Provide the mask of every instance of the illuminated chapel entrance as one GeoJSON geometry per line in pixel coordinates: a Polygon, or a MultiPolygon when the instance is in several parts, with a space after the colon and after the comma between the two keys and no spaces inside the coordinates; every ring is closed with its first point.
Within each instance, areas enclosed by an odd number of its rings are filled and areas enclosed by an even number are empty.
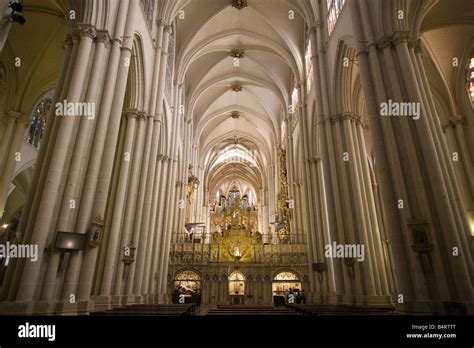
{"type": "Polygon", "coordinates": [[[230,303],[235,304],[244,304],[245,294],[245,277],[240,271],[236,270],[229,276],[229,293],[230,303]]]}
{"type": "Polygon", "coordinates": [[[183,270],[176,274],[173,283],[174,288],[173,291],[173,303],[178,303],[182,304],[187,303],[195,303],[197,304],[201,302],[201,278],[199,274],[194,271],[190,270],[183,270]]]}
{"type": "Polygon", "coordinates": [[[285,302],[294,303],[300,303],[305,301],[305,297],[301,282],[296,274],[288,271],[284,271],[277,274],[273,279],[272,286],[273,300],[276,305],[280,304],[284,304],[285,302]]]}

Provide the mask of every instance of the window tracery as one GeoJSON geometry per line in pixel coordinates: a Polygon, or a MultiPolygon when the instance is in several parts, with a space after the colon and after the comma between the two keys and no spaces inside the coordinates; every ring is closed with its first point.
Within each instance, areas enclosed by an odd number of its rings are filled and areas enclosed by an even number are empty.
{"type": "Polygon", "coordinates": [[[469,83],[468,91],[470,99],[471,102],[474,103],[474,58],[473,56],[470,60],[469,69],[469,75],[468,79],[469,83]]]}
{"type": "Polygon", "coordinates": [[[313,65],[311,59],[312,53],[311,40],[308,40],[308,43],[305,56],[306,66],[306,90],[308,94],[311,91],[313,83],[313,65]]]}
{"type": "Polygon", "coordinates": [[[47,116],[51,107],[52,101],[51,97],[45,97],[36,105],[34,109],[31,117],[31,121],[27,137],[27,142],[37,149],[39,149],[45,131],[47,119],[47,116]]]}
{"type": "Polygon", "coordinates": [[[328,29],[329,35],[330,35],[336,24],[337,20],[344,5],[346,1],[347,0],[327,0],[328,16],[327,21],[328,25],[328,29]]]}
{"type": "Polygon", "coordinates": [[[144,12],[147,23],[147,25],[151,28],[153,23],[153,19],[155,3],[155,0],[140,0],[140,3],[142,8],[144,12]]]}

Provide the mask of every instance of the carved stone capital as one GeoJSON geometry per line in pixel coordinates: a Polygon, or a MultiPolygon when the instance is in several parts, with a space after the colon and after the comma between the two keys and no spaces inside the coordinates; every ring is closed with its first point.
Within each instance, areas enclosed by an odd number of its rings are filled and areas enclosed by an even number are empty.
{"type": "Polygon", "coordinates": [[[163,18],[158,18],[156,22],[157,26],[164,26],[162,27],[170,26],[163,18]]]}
{"type": "Polygon", "coordinates": [[[130,109],[128,110],[124,110],[122,114],[122,116],[125,118],[123,119],[129,120],[133,118],[138,118],[138,111],[134,109],[130,109]]]}
{"type": "Polygon", "coordinates": [[[392,40],[393,45],[396,46],[403,43],[407,43],[408,44],[412,39],[408,32],[403,32],[399,31],[401,32],[397,32],[393,35],[392,40]]]}
{"type": "Polygon", "coordinates": [[[449,128],[455,128],[458,126],[464,126],[465,124],[465,120],[464,116],[460,115],[453,115],[455,116],[451,116],[446,123],[442,125],[443,132],[444,132],[449,128]]]}
{"type": "Polygon", "coordinates": [[[346,120],[355,121],[359,121],[360,118],[361,117],[351,112],[341,112],[343,113],[332,115],[330,118],[331,123],[342,122],[346,120]]]}
{"type": "Polygon", "coordinates": [[[96,29],[90,26],[82,26],[80,27],[79,27],[78,31],[81,37],[88,37],[92,39],[95,39],[97,35],[97,33],[96,29]]]}
{"type": "Polygon", "coordinates": [[[146,121],[146,120],[148,116],[148,114],[144,111],[139,111],[138,114],[138,120],[142,120],[146,121]]]}
{"type": "Polygon", "coordinates": [[[419,39],[412,39],[409,43],[409,47],[413,47],[414,49],[415,53],[420,53],[422,49],[421,40],[419,39]]]}
{"type": "Polygon", "coordinates": [[[325,117],[324,115],[320,115],[317,119],[316,125],[323,124],[325,124],[326,120],[325,122],[325,117]]]}
{"type": "Polygon", "coordinates": [[[11,110],[7,112],[7,119],[11,120],[15,120],[17,122],[25,122],[25,123],[30,121],[30,120],[29,116],[28,119],[23,113],[12,110],[11,110]]]}
{"type": "Polygon", "coordinates": [[[386,48],[390,48],[393,46],[392,39],[389,37],[384,37],[380,39],[377,44],[377,48],[380,50],[382,50],[386,48]]]}
{"type": "Polygon", "coordinates": [[[100,30],[98,31],[97,32],[96,41],[99,43],[103,43],[106,48],[110,47],[111,43],[111,38],[108,31],[104,30],[100,30]]]}

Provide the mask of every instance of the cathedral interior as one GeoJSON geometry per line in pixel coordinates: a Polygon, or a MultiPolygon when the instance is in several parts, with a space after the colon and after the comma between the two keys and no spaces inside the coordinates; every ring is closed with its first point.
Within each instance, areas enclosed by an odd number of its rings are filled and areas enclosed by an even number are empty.
{"type": "Polygon", "coordinates": [[[325,307],[410,314],[474,314],[474,6],[467,0],[0,0],[0,261],[0,315],[93,315],[121,313],[129,308],[154,308],[169,313],[188,304],[199,314],[252,310],[311,312],[325,307]]]}

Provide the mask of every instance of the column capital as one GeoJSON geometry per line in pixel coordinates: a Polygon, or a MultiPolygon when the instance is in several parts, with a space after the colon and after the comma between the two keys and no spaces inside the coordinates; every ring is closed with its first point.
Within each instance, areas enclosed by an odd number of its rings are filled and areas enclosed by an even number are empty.
{"type": "Polygon", "coordinates": [[[22,114],[19,112],[13,110],[9,110],[11,111],[8,111],[6,117],[7,119],[11,119],[16,120],[21,117],[22,114]]]}
{"type": "Polygon", "coordinates": [[[164,32],[169,33],[171,32],[172,27],[173,26],[167,23],[163,22],[164,32]]]}
{"type": "Polygon", "coordinates": [[[414,39],[410,42],[409,46],[410,44],[414,49],[415,53],[420,53],[422,49],[421,40],[419,39],[414,39]]]}
{"type": "Polygon", "coordinates": [[[377,49],[382,50],[386,48],[391,48],[393,45],[392,38],[388,37],[389,36],[384,36],[376,43],[377,49]]]}
{"type": "Polygon", "coordinates": [[[317,119],[316,125],[317,124],[325,124],[327,118],[326,118],[324,114],[320,115],[317,119]]]}
{"type": "Polygon", "coordinates": [[[109,32],[106,30],[98,30],[97,32],[96,41],[100,43],[103,43],[106,48],[109,48],[111,44],[112,41],[109,32]]]}
{"type": "Polygon", "coordinates": [[[138,114],[138,120],[141,120],[146,121],[147,117],[148,119],[148,114],[144,111],[139,111],[138,114]]]}
{"type": "Polygon", "coordinates": [[[97,35],[97,32],[95,28],[91,26],[81,25],[77,30],[79,35],[82,37],[88,37],[92,39],[95,39],[97,35]]]}
{"type": "Polygon", "coordinates": [[[75,29],[73,29],[70,34],[71,38],[71,39],[74,43],[75,40],[76,42],[80,41],[81,37],[79,30],[75,29]]]}
{"type": "Polygon", "coordinates": [[[158,27],[161,26],[165,27],[170,26],[163,18],[158,18],[156,21],[156,23],[158,27]]]}
{"type": "Polygon", "coordinates": [[[341,122],[345,121],[343,120],[348,120],[352,121],[359,122],[361,117],[352,112],[341,112],[341,113],[333,115],[329,118],[332,123],[341,122]]]}
{"type": "Polygon", "coordinates": [[[28,116],[20,112],[12,110],[11,110],[7,112],[6,118],[10,120],[14,120],[18,123],[22,123],[27,124],[31,122],[31,117],[28,116]]]}
{"type": "Polygon", "coordinates": [[[453,115],[455,116],[451,116],[442,126],[443,133],[444,132],[449,128],[455,128],[458,126],[464,126],[465,124],[465,119],[463,115],[453,115]]]}
{"type": "Polygon", "coordinates": [[[398,44],[406,43],[408,44],[412,39],[408,32],[402,31],[397,31],[392,37],[392,44],[395,46],[400,45],[398,44]]]}
{"type": "Polygon", "coordinates": [[[134,109],[123,110],[122,114],[124,118],[124,119],[128,120],[132,118],[138,118],[138,111],[135,109],[134,109]]]}

